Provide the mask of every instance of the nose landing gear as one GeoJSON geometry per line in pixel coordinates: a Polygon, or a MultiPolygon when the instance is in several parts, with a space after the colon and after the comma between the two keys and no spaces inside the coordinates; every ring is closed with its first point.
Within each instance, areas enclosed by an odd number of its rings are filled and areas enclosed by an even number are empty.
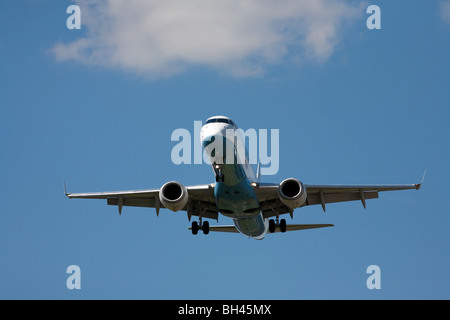
{"type": "Polygon", "coordinates": [[[217,164],[215,164],[214,167],[215,174],[215,178],[216,182],[224,182],[224,178],[223,169],[221,165],[217,164]]]}
{"type": "Polygon", "coordinates": [[[224,182],[224,176],[223,172],[221,168],[219,168],[216,172],[215,178],[216,182],[224,182]]]}

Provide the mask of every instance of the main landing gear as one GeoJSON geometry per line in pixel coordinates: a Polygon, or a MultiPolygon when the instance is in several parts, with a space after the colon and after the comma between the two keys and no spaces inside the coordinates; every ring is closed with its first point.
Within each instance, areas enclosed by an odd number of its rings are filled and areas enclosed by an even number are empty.
{"type": "Polygon", "coordinates": [[[191,230],[193,235],[197,235],[199,230],[202,230],[205,235],[209,234],[209,223],[210,222],[206,221],[202,223],[201,218],[199,222],[195,221],[192,222],[191,230]]]}
{"type": "Polygon", "coordinates": [[[287,229],[286,221],[285,219],[281,219],[279,222],[277,217],[276,221],[272,219],[269,220],[269,231],[270,233],[274,233],[277,227],[279,228],[280,232],[284,233],[287,229]]]}

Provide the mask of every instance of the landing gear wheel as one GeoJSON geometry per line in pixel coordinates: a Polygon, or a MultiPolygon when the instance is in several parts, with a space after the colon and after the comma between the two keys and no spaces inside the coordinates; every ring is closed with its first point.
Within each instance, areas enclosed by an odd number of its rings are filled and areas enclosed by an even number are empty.
{"type": "Polygon", "coordinates": [[[276,225],[274,220],[272,219],[270,219],[269,222],[269,231],[270,233],[274,233],[275,231],[276,225]]]}
{"type": "Polygon", "coordinates": [[[193,221],[192,224],[192,229],[191,227],[192,233],[193,235],[197,235],[199,228],[199,226],[197,222],[195,221],[193,221]]]}
{"type": "Polygon", "coordinates": [[[285,233],[287,228],[286,224],[286,220],[285,219],[281,219],[279,225],[280,232],[284,233],[284,231],[285,233]]]}
{"type": "Polygon", "coordinates": [[[203,223],[201,228],[204,234],[205,235],[209,234],[209,223],[210,222],[207,221],[203,222],[203,223]]]}

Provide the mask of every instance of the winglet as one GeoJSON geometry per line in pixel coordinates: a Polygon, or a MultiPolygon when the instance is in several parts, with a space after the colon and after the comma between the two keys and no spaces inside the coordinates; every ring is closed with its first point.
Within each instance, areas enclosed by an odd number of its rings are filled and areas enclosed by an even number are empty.
{"type": "Polygon", "coordinates": [[[68,197],[69,193],[67,193],[66,188],[66,184],[64,179],[64,193],[66,197],[67,195],[68,197]]]}
{"type": "Polygon", "coordinates": [[[416,190],[419,190],[424,181],[426,173],[426,169],[425,168],[421,182],[419,184],[415,184],[416,190]]]}

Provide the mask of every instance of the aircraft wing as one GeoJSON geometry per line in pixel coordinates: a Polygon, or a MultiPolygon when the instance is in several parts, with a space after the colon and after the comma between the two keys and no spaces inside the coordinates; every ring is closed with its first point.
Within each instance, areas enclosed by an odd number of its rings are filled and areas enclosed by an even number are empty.
{"type": "MultiPolygon", "coordinates": [[[[108,205],[113,205],[118,206],[119,214],[121,214],[123,206],[146,207],[155,208],[158,215],[160,208],[166,208],[159,202],[159,189],[148,189],[144,190],[134,190],[122,191],[102,192],[80,193],[67,193],[65,190],[65,195],[71,199],[75,198],[80,199],[106,199],[108,205]]],[[[186,211],[190,220],[192,215],[199,215],[201,212],[202,217],[214,219],[218,220],[218,211],[215,204],[214,193],[214,184],[207,184],[209,185],[186,186],[189,196],[189,200],[186,206],[182,210],[186,211]]]]}
{"type": "MultiPolygon", "coordinates": [[[[364,207],[366,207],[366,200],[378,198],[378,192],[399,190],[420,189],[421,183],[419,184],[385,185],[304,185],[307,192],[307,200],[303,206],[315,205],[320,204],[325,212],[326,204],[349,201],[361,201],[364,207]]],[[[118,206],[119,213],[121,214],[123,206],[146,207],[155,208],[158,215],[160,208],[166,208],[159,202],[159,189],[147,189],[145,190],[136,190],[105,192],[79,193],[64,193],[69,198],[98,199],[106,199],[108,205],[113,205],[118,206]]],[[[215,203],[214,194],[214,188],[215,184],[191,186],[186,187],[189,196],[189,200],[187,204],[182,210],[186,211],[190,221],[192,215],[218,220],[218,211],[215,203]]],[[[292,216],[294,211],[281,203],[278,196],[278,184],[264,183],[259,183],[254,186],[255,192],[260,203],[260,208],[265,218],[288,213],[292,216]]]]}
{"type": "MultiPolygon", "coordinates": [[[[315,205],[320,204],[325,212],[327,203],[333,203],[360,200],[365,208],[367,199],[375,199],[379,197],[379,192],[399,190],[420,189],[421,184],[380,185],[311,185],[305,184],[307,195],[307,200],[303,206],[315,205]]],[[[261,209],[265,218],[276,216],[276,211],[280,214],[290,213],[292,217],[292,210],[280,202],[278,196],[278,184],[260,184],[255,187],[255,191],[261,204],[261,209]]]]}

